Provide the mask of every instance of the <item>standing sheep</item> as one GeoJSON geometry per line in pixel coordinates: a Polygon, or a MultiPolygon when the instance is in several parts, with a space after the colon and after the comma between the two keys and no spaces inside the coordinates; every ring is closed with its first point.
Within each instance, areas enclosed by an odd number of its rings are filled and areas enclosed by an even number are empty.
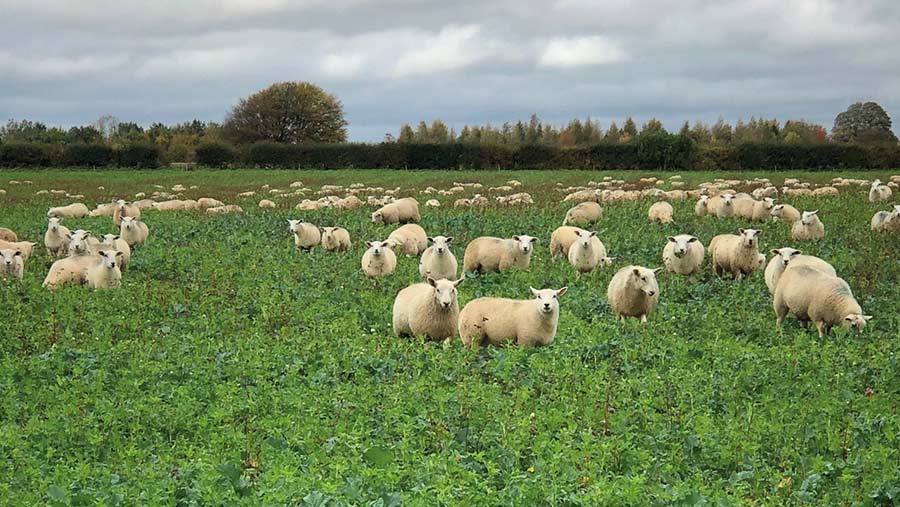
{"type": "Polygon", "coordinates": [[[649,269],[644,267],[631,265],[621,269],[614,275],[609,284],[607,292],[608,301],[613,311],[619,319],[623,320],[629,316],[638,319],[643,323],[647,322],[648,317],[658,304],[659,296],[659,289],[656,274],[663,268],[649,269]]]}
{"type": "Polygon", "coordinates": [[[393,241],[402,248],[401,252],[408,256],[417,256],[427,248],[427,235],[424,229],[417,224],[408,224],[400,227],[390,233],[388,239],[393,241]]]}
{"type": "Polygon", "coordinates": [[[321,235],[319,228],[310,223],[297,220],[288,220],[290,232],[294,234],[295,246],[298,250],[308,250],[320,243],[321,235]]]}
{"type": "Polygon", "coordinates": [[[44,244],[46,248],[53,256],[58,257],[64,255],[67,251],[70,240],[71,232],[67,227],[61,225],[62,218],[54,217],[48,219],[48,227],[44,237],[44,244]]]}
{"type": "Polygon", "coordinates": [[[562,225],[586,225],[598,222],[602,216],[603,209],[598,203],[587,201],[576,205],[567,211],[562,225]]]}
{"type": "Polygon", "coordinates": [[[661,224],[665,224],[674,223],[673,217],[674,211],[672,205],[663,201],[654,203],[648,210],[648,216],[651,221],[655,221],[661,224]]]}
{"type": "Polygon", "coordinates": [[[843,279],[830,275],[812,267],[801,266],[786,270],[776,288],[773,305],[776,315],[776,323],[780,327],[788,312],[793,313],[796,318],[804,323],[811,321],[815,323],[820,337],[824,337],[832,327],[856,328],[861,331],[872,317],[864,315],[849,286],[843,279]]]}
{"type": "Polygon", "coordinates": [[[502,272],[514,267],[524,269],[529,266],[534,244],[538,239],[524,234],[507,239],[492,237],[480,237],[473,240],[467,245],[464,254],[464,272],[502,272]]]}
{"type": "Polygon", "coordinates": [[[706,216],[707,214],[711,214],[708,206],[709,202],[709,195],[700,195],[699,199],[695,205],[695,214],[700,217],[706,216]]]}
{"type": "Polygon", "coordinates": [[[710,243],[709,248],[713,270],[715,274],[730,273],[734,280],[740,280],[744,275],[748,276],[759,267],[759,236],[761,231],[752,229],[740,229],[740,235],[727,234],[715,236],[710,243]]]}
{"type": "Polygon", "coordinates": [[[50,208],[47,214],[48,218],[54,217],[69,218],[82,218],[88,216],[90,212],[87,207],[87,206],[81,203],[74,203],[66,206],[50,208]]]}
{"type": "Polygon", "coordinates": [[[126,216],[137,218],[141,218],[141,211],[139,207],[133,204],[129,204],[124,200],[118,200],[114,208],[113,219],[116,226],[120,226],[122,218],[126,216]]]}
{"type": "Polygon", "coordinates": [[[434,279],[455,279],[458,268],[458,263],[456,258],[450,248],[450,243],[454,237],[435,236],[434,238],[429,237],[428,242],[432,244],[423,252],[420,260],[419,269],[420,275],[424,278],[430,277],[434,279]]]}
{"type": "Polygon", "coordinates": [[[881,180],[877,179],[872,182],[868,197],[870,202],[878,202],[890,200],[892,196],[892,192],[891,188],[885,185],[881,185],[881,180]]]}
{"type": "Polygon", "coordinates": [[[371,218],[373,223],[384,224],[415,223],[420,221],[421,218],[418,207],[418,203],[413,197],[407,197],[395,201],[384,206],[372,213],[371,218]]]}
{"type": "Polygon", "coordinates": [[[149,228],[144,222],[137,218],[125,216],[122,220],[120,227],[120,238],[124,240],[132,247],[139,245],[143,246],[145,243],[149,235],[149,228]]]}
{"type": "Polygon", "coordinates": [[[97,255],[91,257],[98,257],[95,263],[89,266],[84,277],[88,286],[93,289],[111,289],[119,287],[121,279],[121,271],[117,262],[124,253],[110,250],[100,250],[97,255]]]}
{"type": "Polygon", "coordinates": [[[699,273],[705,256],[705,249],[703,244],[694,236],[685,234],[674,236],[669,236],[662,253],[662,257],[667,271],[687,276],[693,275],[699,273]]]}
{"type": "Polygon", "coordinates": [[[379,278],[388,276],[392,274],[396,268],[397,258],[391,247],[397,244],[392,240],[388,239],[387,241],[367,241],[366,243],[369,248],[365,251],[362,257],[361,262],[362,269],[366,276],[372,278],[379,278]]]}
{"type": "Polygon", "coordinates": [[[765,281],[770,293],[774,294],[781,277],[784,272],[788,267],[792,268],[800,266],[805,266],[817,269],[825,273],[836,277],[836,271],[832,265],[825,261],[817,257],[808,255],[803,255],[802,251],[788,247],[770,250],[774,257],[766,267],[764,274],[765,281]]]}
{"type": "Polygon", "coordinates": [[[348,231],[341,227],[321,227],[321,244],[326,251],[335,252],[343,252],[349,250],[351,246],[350,236],[348,231]]]}
{"type": "Polygon", "coordinates": [[[801,219],[793,224],[791,231],[792,239],[796,241],[816,240],[823,239],[825,235],[825,230],[824,225],[820,220],[817,215],[818,210],[809,212],[805,211],[801,214],[801,219]]]}
{"type": "Polygon", "coordinates": [[[601,265],[607,265],[611,264],[613,259],[607,257],[607,252],[603,244],[593,231],[580,231],[578,240],[569,247],[568,256],[569,263],[580,273],[585,273],[590,271],[601,265]]]}
{"type": "Polygon", "coordinates": [[[531,288],[534,299],[528,300],[519,300],[488,297],[475,299],[465,306],[459,316],[459,334],[464,346],[471,347],[473,343],[498,346],[507,343],[513,343],[525,347],[543,346],[550,345],[555,339],[559,317],[559,304],[558,299],[566,293],[567,286],[558,290],[550,289],[538,290],[531,288]]]}
{"type": "Polygon", "coordinates": [[[18,279],[22,279],[24,274],[24,258],[20,249],[2,249],[0,252],[0,278],[7,279],[7,278],[18,279]]]}
{"type": "Polygon", "coordinates": [[[450,340],[456,335],[459,316],[458,295],[457,288],[464,278],[454,281],[444,279],[438,280],[428,277],[425,282],[411,285],[401,290],[396,296],[393,307],[393,331],[398,336],[424,336],[433,340],[450,340]]]}
{"type": "Polygon", "coordinates": [[[15,242],[18,241],[18,237],[16,233],[10,229],[2,227],[0,227],[0,240],[11,242],[15,242]]]}
{"type": "Polygon", "coordinates": [[[801,213],[793,206],[785,204],[774,205],[770,213],[773,216],[775,221],[782,220],[792,224],[801,219],[801,213]]]}
{"type": "Polygon", "coordinates": [[[550,240],[550,252],[551,260],[555,261],[558,255],[567,256],[571,245],[577,241],[581,232],[585,231],[581,228],[570,226],[562,226],[555,229],[551,235],[550,240]]]}

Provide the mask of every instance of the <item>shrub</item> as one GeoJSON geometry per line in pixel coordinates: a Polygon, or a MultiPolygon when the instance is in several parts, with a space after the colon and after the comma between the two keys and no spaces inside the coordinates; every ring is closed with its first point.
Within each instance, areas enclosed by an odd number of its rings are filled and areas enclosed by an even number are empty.
{"type": "Polygon", "coordinates": [[[41,143],[23,143],[16,142],[0,144],[0,167],[45,167],[53,165],[55,149],[53,145],[41,143]]]}
{"type": "Polygon", "coordinates": [[[143,143],[135,143],[124,146],[117,151],[118,157],[118,165],[122,167],[147,168],[155,168],[160,166],[160,154],[158,149],[155,145],[143,143]]]}
{"type": "Polygon", "coordinates": [[[115,153],[110,147],[100,144],[87,144],[77,143],[65,147],[62,151],[60,161],[62,165],[74,167],[103,167],[111,165],[116,161],[115,153]]]}
{"type": "Polygon", "coordinates": [[[236,150],[230,146],[222,143],[205,143],[197,147],[195,155],[197,163],[203,166],[213,167],[217,168],[228,167],[234,164],[238,158],[236,150]]]}

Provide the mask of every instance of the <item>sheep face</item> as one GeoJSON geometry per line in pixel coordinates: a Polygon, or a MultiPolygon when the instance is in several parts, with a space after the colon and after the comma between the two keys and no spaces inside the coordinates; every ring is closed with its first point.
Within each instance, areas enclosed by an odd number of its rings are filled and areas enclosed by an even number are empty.
{"type": "Polygon", "coordinates": [[[580,231],[578,234],[579,238],[577,242],[580,248],[589,249],[591,246],[591,242],[592,238],[596,236],[596,232],[590,231],[580,231]]]}
{"type": "Polygon", "coordinates": [[[678,236],[671,236],[666,239],[673,244],[674,242],[673,253],[677,258],[681,258],[685,255],[692,244],[698,241],[697,237],[686,235],[680,235],[678,236]]]}
{"type": "Polygon", "coordinates": [[[704,194],[700,196],[699,200],[699,204],[703,207],[707,207],[709,200],[709,196],[710,195],[704,194]]]}
{"type": "Polygon", "coordinates": [[[538,238],[533,237],[525,235],[521,235],[517,236],[512,236],[516,243],[516,246],[521,253],[525,254],[529,254],[533,248],[534,244],[537,242],[538,238]]]}
{"type": "Polygon", "coordinates": [[[732,194],[725,194],[721,196],[723,206],[732,206],[734,197],[732,194]]]}
{"type": "Polygon", "coordinates": [[[90,231],[87,231],[79,229],[71,233],[66,237],[69,239],[69,254],[81,255],[87,253],[88,249],[88,245],[87,240],[91,235],[90,231]]]}
{"type": "Polygon", "coordinates": [[[776,256],[779,257],[782,267],[787,267],[790,261],[796,256],[802,254],[802,251],[798,250],[788,247],[783,247],[785,248],[771,250],[771,253],[776,256]]]}
{"type": "Polygon", "coordinates": [[[366,243],[373,256],[379,257],[383,254],[385,249],[389,249],[396,245],[391,239],[386,241],[367,241],[366,243]]]}
{"type": "Polygon", "coordinates": [[[567,287],[564,287],[558,290],[552,289],[545,289],[539,290],[532,288],[530,288],[532,294],[535,298],[536,307],[539,313],[545,315],[553,315],[558,314],[559,308],[558,298],[564,295],[567,291],[567,287]]]}
{"type": "Polygon", "coordinates": [[[0,271],[6,274],[13,274],[17,265],[22,261],[22,254],[21,250],[5,249],[0,251],[0,271]]]}
{"type": "Polygon", "coordinates": [[[761,231],[753,229],[740,229],[740,232],[742,244],[745,248],[752,248],[758,245],[758,241],[761,231]]]}
{"type": "Polygon", "coordinates": [[[767,197],[762,200],[765,208],[771,210],[774,206],[774,199],[769,197],[767,197]]]}
{"type": "Polygon", "coordinates": [[[300,227],[302,223],[300,220],[288,220],[289,225],[289,229],[291,233],[297,233],[300,231],[300,227]]]}
{"type": "Polygon", "coordinates": [[[106,250],[101,250],[99,253],[104,269],[111,270],[115,269],[119,260],[123,254],[122,252],[114,252],[106,250]]]}
{"type": "Polygon", "coordinates": [[[125,229],[130,231],[134,229],[135,227],[136,219],[133,217],[123,217],[122,220],[121,224],[125,229]]]}
{"type": "Polygon", "coordinates": [[[434,252],[438,255],[443,255],[450,250],[449,245],[453,238],[453,237],[436,236],[434,237],[428,237],[427,239],[428,243],[432,245],[434,249],[434,252]]]}
{"type": "Polygon", "coordinates": [[[803,211],[801,218],[801,223],[807,226],[814,222],[814,217],[816,217],[818,210],[813,211],[803,211]]]}
{"type": "Polygon", "coordinates": [[[383,224],[384,220],[382,212],[378,211],[376,211],[372,213],[371,217],[371,221],[374,223],[379,224],[383,224]]]}
{"type": "Polygon", "coordinates": [[[632,272],[633,285],[647,296],[651,297],[655,295],[659,292],[658,283],[655,275],[662,269],[660,267],[653,270],[642,268],[634,268],[632,272]]]}
{"type": "Polygon", "coordinates": [[[427,280],[428,284],[434,288],[434,297],[439,307],[443,310],[449,310],[457,299],[457,286],[464,281],[464,278],[454,281],[444,279],[438,280],[428,277],[427,280]]]}
{"type": "Polygon", "coordinates": [[[872,319],[872,316],[863,315],[859,314],[850,314],[841,319],[841,327],[848,329],[857,329],[860,333],[866,325],[868,321],[872,319]]]}
{"type": "Polygon", "coordinates": [[[111,246],[115,246],[115,242],[119,239],[120,239],[120,236],[112,234],[106,234],[102,236],[102,244],[104,245],[111,246]]]}
{"type": "Polygon", "coordinates": [[[48,230],[54,233],[59,232],[59,227],[63,219],[57,217],[53,217],[48,219],[48,230]]]}
{"type": "Polygon", "coordinates": [[[782,204],[783,205],[779,205],[773,206],[769,214],[776,217],[780,217],[783,213],[784,205],[782,204]]]}

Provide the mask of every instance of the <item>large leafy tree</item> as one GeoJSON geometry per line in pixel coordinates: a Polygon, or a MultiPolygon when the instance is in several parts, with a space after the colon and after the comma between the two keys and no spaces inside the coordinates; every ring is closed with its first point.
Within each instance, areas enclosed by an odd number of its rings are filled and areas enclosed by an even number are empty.
{"type": "Polygon", "coordinates": [[[892,122],[890,117],[880,105],[874,102],[857,102],[836,117],[832,131],[832,139],[839,142],[863,142],[896,141],[896,137],[891,130],[892,122]]]}
{"type": "Polygon", "coordinates": [[[346,128],[347,124],[340,101],[317,86],[307,82],[283,82],[277,83],[242,100],[234,107],[227,117],[223,126],[227,135],[237,142],[270,141],[295,144],[304,142],[327,143],[346,141],[347,135],[346,128]]]}

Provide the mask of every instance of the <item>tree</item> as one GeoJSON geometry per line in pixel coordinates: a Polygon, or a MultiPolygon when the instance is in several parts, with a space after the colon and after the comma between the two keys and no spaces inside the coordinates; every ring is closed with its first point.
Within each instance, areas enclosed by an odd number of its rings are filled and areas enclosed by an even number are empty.
{"type": "Polygon", "coordinates": [[[410,143],[414,141],[415,134],[414,134],[413,130],[409,124],[405,123],[401,126],[398,138],[398,142],[403,143],[410,143]]]}
{"type": "Polygon", "coordinates": [[[275,84],[240,101],[229,113],[224,124],[225,131],[231,139],[242,144],[257,141],[270,141],[295,144],[308,142],[321,143],[346,142],[347,135],[346,128],[347,124],[340,101],[317,86],[307,82],[282,82],[275,84]]]}
{"type": "Polygon", "coordinates": [[[832,131],[832,139],[839,142],[872,142],[897,141],[896,137],[891,130],[892,120],[886,112],[878,103],[870,102],[858,102],[850,106],[843,112],[836,116],[832,131]]]}
{"type": "Polygon", "coordinates": [[[626,120],[625,124],[623,126],[622,130],[623,134],[627,136],[630,140],[636,137],[638,133],[636,125],[633,119],[629,116],[626,120]]]}
{"type": "Polygon", "coordinates": [[[119,121],[115,116],[109,115],[105,115],[98,118],[93,125],[101,134],[104,139],[110,139],[118,129],[119,121]]]}
{"type": "Polygon", "coordinates": [[[611,144],[618,144],[621,133],[614,120],[611,124],[604,137],[604,142],[611,144]]]}
{"type": "Polygon", "coordinates": [[[646,135],[658,133],[666,133],[661,122],[655,118],[651,118],[650,120],[643,125],[641,131],[640,135],[646,135]]]}
{"type": "Polygon", "coordinates": [[[103,138],[100,132],[94,126],[76,126],[70,128],[67,134],[70,143],[75,143],[94,144],[103,142],[103,138]]]}
{"type": "Polygon", "coordinates": [[[733,130],[731,125],[725,122],[721,116],[713,126],[711,131],[712,137],[714,142],[720,144],[728,144],[732,142],[733,138],[733,130]]]}
{"type": "Polygon", "coordinates": [[[427,125],[424,121],[420,121],[415,131],[415,135],[414,140],[418,143],[427,143],[431,141],[430,133],[427,125]]]}

